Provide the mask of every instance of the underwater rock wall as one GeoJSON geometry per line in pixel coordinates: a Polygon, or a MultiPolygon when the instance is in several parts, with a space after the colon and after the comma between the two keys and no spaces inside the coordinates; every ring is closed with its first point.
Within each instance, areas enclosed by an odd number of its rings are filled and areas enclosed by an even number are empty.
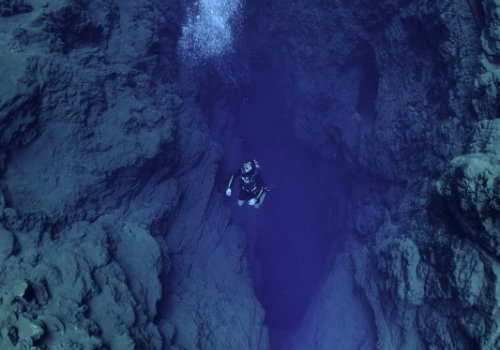
{"type": "Polygon", "coordinates": [[[380,2],[368,5],[366,1],[307,2],[294,0],[289,7],[279,3],[269,7],[261,17],[275,26],[263,25],[281,44],[272,49],[285,60],[290,81],[298,87],[290,92],[290,117],[298,137],[314,147],[327,157],[344,159],[355,168],[355,172],[394,182],[404,182],[423,175],[436,175],[444,171],[447,161],[462,150],[461,138],[470,124],[465,113],[472,97],[475,74],[479,69],[480,33],[469,10],[462,3],[448,6],[442,2],[380,2]],[[428,151],[429,145],[442,145],[428,151]]]}
{"type": "Polygon", "coordinates": [[[218,200],[210,200],[220,151],[209,139],[207,128],[197,109],[191,107],[194,92],[180,83],[175,47],[180,18],[180,5],[175,2],[97,0],[93,1],[22,2],[4,2],[1,9],[0,38],[3,53],[0,57],[0,168],[2,193],[0,204],[0,309],[0,347],[13,349],[32,348],[130,349],[195,348],[222,348],[222,343],[234,348],[266,349],[267,334],[263,325],[263,311],[253,296],[246,270],[241,232],[229,224],[229,215],[218,200]]]}
{"type": "Polygon", "coordinates": [[[283,28],[268,28],[277,34],[294,32],[279,49],[296,76],[289,78],[299,86],[292,101],[300,101],[300,105],[290,105],[290,116],[298,137],[332,160],[342,159],[351,170],[356,185],[353,195],[352,241],[347,245],[351,260],[340,255],[331,266],[331,271],[294,340],[297,349],[319,346],[326,349],[333,340],[345,342],[345,348],[382,349],[491,349],[500,347],[498,260],[499,215],[498,120],[498,68],[497,63],[498,35],[493,34],[498,25],[499,6],[493,1],[458,1],[379,3],[367,6],[366,2],[315,2],[308,7],[298,1],[293,3],[283,28]],[[343,306],[338,305],[339,290],[351,290],[353,298],[341,299],[348,304],[357,304],[358,323],[342,313],[343,306]],[[344,325],[333,315],[343,315],[358,331],[356,341],[336,330],[344,325]],[[354,282],[338,271],[352,268],[356,277],[354,282]],[[376,346],[370,334],[370,321],[376,327],[376,346]],[[473,129],[472,144],[468,145],[473,129]]]}
{"type": "MultiPolygon", "coordinates": [[[[200,111],[195,79],[188,70],[179,72],[175,46],[184,13],[180,3],[156,1],[65,1],[52,2],[10,1],[0,4],[0,72],[3,79],[0,85],[0,348],[53,347],[93,349],[195,349],[268,349],[268,337],[262,308],[254,297],[244,254],[244,234],[232,221],[213,185],[223,150],[210,139],[208,128],[200,111]]],[[[328,274],[290,348],[303,349],[342,344],[345,348],[482,349],[499,348],[499,153],[499,41],[497,33],[500,10],[496,1],[351,2],[295,1],[252,2],[247,8],[254,30],[262,32],[259,48],[286,68],[287,122],[293,125],[297,138],[333,162],[347,167],[355,183],[351,203],[353,216],[347,252],[331,260],[328,274]]],[[[241,10],[241,2],[224,1],[232,9],[241,10]]]]}
{"type": "MultiPolygon", "coordinates": [[[[356,280],[370,306],[377,332],[377,348],[493,349],[500,347],[498,298],[499,216],[498,120],[476,122],[498,117],[498,82],[493,48],[499,37],[490,34],[499,26],[497,15],[500,8],[492,2],[442,2],[409,5],[393,13],[393,18],[374,23],[365,18],[362,26],[377,34],[368,41],[374,53],[378,75],[378,87],[372,115],[367,119],[356,113],[353,106],[337,115],[326,110],[325,118],[316,122],[340,126],[346,116],[349,124],[356,124],[359,131],[354,143],[340,133],[350,129],[332,127],[337,136],[331,150],[346,148],[350,151],[346,156],[357,175],[373,184],[357,190],[359,198],[357,219],[352,226],[358,241],[364,242],[363,246],[353,242],[350,247],[356,280]],[[364,176],[363,171],[393,183],[388,185],[364,176]],[[472,145],[467,145],[471,130],[475,130],[472,145]]],[[[325,327],[317,306],[304,324],[317,322],[310,334],[320,334],[325,327]]],[[[351,76],[341,81],[349,88],[356,84],[351,76]]],[[[317,305],[333,304],[319,294],[317,305]]],[[[339,88],[331,89],[333,98],[337,98],[339,88]]],[[[372,346],[365,342],[363,346],[368,349],[372,346]]],[[[311,343],[321,338],[311,337],[311,343]]]]}
{"type": "MultiPolygon", "coordinates": [[[[3,47],[7,48],[2,56],[1,116],[2,190],[5,198],[1,216],[4,237],[8,236],[12,247],[2,255],[2,302],[1,336],[2,348],[51,347],[95,349],[162,348],[162,339],[153,321],[162,292],[158,277],[169,257],[161,257],[158,243],[152,239],[149,229],[156,212],[163,213],[163,208],[154,208],[148,215],[137,218],[127,215],[123,198],[137,196],[153,174],[142,173],[158,160],[173,158],[175,124],[172,112],[164,112],[160,102],[150,98],[151,74],[138,63],[156,58],[148,52],[154,43],[157,24],[149,20],[142,22],[150,35],[140,35],[132,29],[130,17],[141,7],[118,7],[112,0],[88,3],[69,1],[43,5],[33,3],[31,11],[1,20],[3,47]],[[125,36],[131,39],[126,49],[129,56],[125,60],[117,43],[125,36]]],[[[169,190],[164,200],[168,205],[178,194],[169,190]]]]}
{"type": "Polygon", "coordinates": [[[500,287],[498,261],[500,252],[498,244],[500,175],[498,152],[499,119],[479,122],[469,154],[457,157],[451,161],[448,169],[436,183],[431,200],[427,209],[399,223],[386,222],[378,231],[374,242],[353,254],[357,281],[364,290],[373,310],[378,331],[378,348],[399,347],[457,349],[496,349],[500,344],[498,320],[500,300],[498,292],[500,287]]]}
{"type": "MultiPolygon", "coordinates": [[[[411,346],[417,348],[466,349],[474,348],[490,349],[499,347],[500,342],[498,321],[499,309],[498,291],[500,284],[498,277],[498,258],[500,253],[498,244],[500,173],[498,166],[498,120],[477,120],[497,118],[498,114],[490,92],[499,86],[494,79],[485,80],[485,76],[491,77],[494,70],[489,57],[485,36],[497,23],[483,19],[481,11],[491,10],[492,1],[484,1],[476,10],[458,3],[455,12],[466,11],[470,16],[449,16],[451,7],[442,16],[451,34],[444,40],[443,47],[450,51],[463,53],[445,61],[451,81],[457,82],[449,93],[450,116],[466,129],[474,130],[471,145],[464,144],[468,135],[448,129],[447,134],[464,143],[462,151],[468,154],[450,159],[439,180],[432,176],[423,177],[420,182],[431,184],[431,192],[411,193],[425,200],[425,205],[405,216],[400,214],[385,222],[377,232],[373,244],[353,254],[357,272],[356,279],[365,292],[374,312],[378,331],[378,348],[411,346]],[[483,53],[466,50],[472,41],[482,44],[483,53]],[[472,36],[474,26],[481,30],[476,37],[472,36]],[[462,76],[470,83],[459,82],[462,76]]],[[[441,142],[429,144],[434,149],[442,146],[441,142]]],[[[497,7],[492,13],[499,13],[497,7]]]]}

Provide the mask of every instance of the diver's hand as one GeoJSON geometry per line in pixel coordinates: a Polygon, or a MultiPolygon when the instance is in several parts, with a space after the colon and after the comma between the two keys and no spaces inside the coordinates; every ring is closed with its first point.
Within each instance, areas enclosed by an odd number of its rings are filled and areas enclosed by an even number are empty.
{"type": "Polygon", "coordinates": [[[231,196],[232,192],[231,188],[227,188],[226,190],[226,194],[227,196],[231,196]]]}
{"type": "Polygon", "coordinates": [[[257,200],[254,198],[253,198],[249,200],[248,203],[248,204],[252,206],[256,204],[257,200]]]}

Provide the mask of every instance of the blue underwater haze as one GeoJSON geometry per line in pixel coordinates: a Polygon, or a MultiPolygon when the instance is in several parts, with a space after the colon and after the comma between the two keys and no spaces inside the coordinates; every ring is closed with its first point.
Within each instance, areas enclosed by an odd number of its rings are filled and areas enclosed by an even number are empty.
{"type": "MultiPolygon", "coordinates": [[[[221,143],[227,145],[224,151],[226,161],[224,165],[219,188],[223,191],[231,174],[240,167],[242,162],[254,159],[258,161],[266,186],[271,189],[260,209],[236,206],[234,197],[226,201],[233,209],[234,219],[244,227],[249,239],[248,252],[257,295],[266,310],[266,321],[277,328],[289,329],[297,326],[305,312],[308,304],[323,275],[323,267],[334,248],[339,248],[345,233],[345,222],[348,211],[345,195],[349,185],[344,169],[336,169],[331,165],[322,162],[312,149],[297,142],[290,127],[285,121],[287,113],[283,94],[284,82],[280,77],[279,62],[259,61],[250,73],[252,77],[242,90],[225,91],[223,96],[212,97],[210,102],[223,100],[224,108],[212,106],[208,103],[206,113],[215,118],[225,113],[235,129],[230,140],[221,139],[221,143]]],[[[204,87],[209,91],[224,90],[223,82],[217,80],[204,87]]]]}
{"type": "Polygon", "coordinates": [[[151,0],[129,1],[105,0],[41,2],[20,0],[0,2],[0,315],[0,349],[70,349],[119,350],[202,349],[211,350],[500,349],[500,118],[500,42],[498,36],[500,5],[497,0],[458,1],[358,0],[151,0]],[[268,193],[260,208],[237,204],[239,185],[234,183],[231,197],[226,195],[229,178],[246,161],[257,160],[268,193]]]}

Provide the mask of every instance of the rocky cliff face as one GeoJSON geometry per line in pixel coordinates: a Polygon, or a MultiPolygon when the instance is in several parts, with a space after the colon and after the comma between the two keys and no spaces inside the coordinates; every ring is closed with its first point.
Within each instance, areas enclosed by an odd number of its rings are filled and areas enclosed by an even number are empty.
{"type": "Polygon", "coordinates": [[[101,0],[97,1],[59,1],[55,2],[5,1],[0,4],[0,40],[4,49],[0,59],[2,82],[0,89],[0,166],[2,193],[0,204],[0,309],[0,348],[5,349],[43,348],[88,349],[235,348],[266,349],[267,333],[262,324],[263,311],[254,298],[246,272],[241,232],[229,224],[229,215],[212,193],[220,150],[210,141],[205,123],[195,105],[193,90],[184,87],[176,68],[175,37],[178,31],[179,9],[176,3],[101,0]]]}
{"type": "MultiPolygon", "coordinates": [[[[357,280],[364,289],[373,309],[377,323],[379,348],[418,344],[418,348],[464,349],[476,348],[485,349],[498,348],[500,339],[497,319],[499,314],[498,245],[498,207],[500,170],[498,166],[498,123],[496,105],[491,103],[491,91],[497,84],[492,80],[485,84],[485,76],[490,76],[492,67],[488,47],[492,45],[487,38],[492,26],[499,25],[487,17],[486,21],[481,14],[491,10],[492,2],[486,1],[474,8],[460,7],[454,10],[466,9],[473,17],[460,16],[460,22],[444,21],[452,35],[440,45],[446,49],[462,43],[460,60],[462,64],[447,73],[459,80],[458,76],[468,77],[469,83],[456,84],[449,95],[448,103],[452,118],[461,120],[460,124],[474,130],[471,144],[463,146],[464,155],[458,156],[449,162],[439,180],[429,175],[418,182],[432,184],[430,192],[411,193],[427,199],[427,204],[410,216],[397,215],[404,220],[388,220],[377,232],[373,244],[353,256],[358,265],[357,280]],[[481,42],[484,54],[477,53],[468,46],[472,41],[481,42]],[[475,35],[468,29],[475,25],[481,30],[475,35]],[[463,107],[471,104],[477,107],[472,111],[463,107]]],[[[449,128],[448,133],[457,140],[462,140],[463,133],[449,128]]],[[[433,149],[440,147],[441,143],[429,143],[433,149]]],[[[446,60],[448,68],[451,58],[446,60]]]]}
{"type": "Polygon", "coordinates": [[[356,214],[351,223],[353,240],[347,246],[351,258],[338,257],[293,343],[296,349],[315,347],[322,350],[341,340],[347,349],[425,349],[491,349],[499,347],[498,306],[499,207],[498,120],[497,37],[493,33],[498,26],[498,6],[494,1],[470,2],[380,2],[368,6],[366,2],[305,2],[297,1],[284,14],[276,9],[287,7],[278,3],[267,13],[276,25],[265,28],[286,43],[276,49],[294,74],[290,79],[297,88],[288,92],[298,104],[291,104],[289,116],[299,139],[314,147],[326,157],[349,168],[355,181],[352,204],[356,214]],[[344,303],[338,305],[339,290],[350,290],[352,297],[345,299],[345,304],[353,306],[354,317],[342,312],[344,303]],[[340,317],[358,331],[354,341],[347,341],[340,317]],[[355,282],[338,272],[353,269],[355,282]],[[370,323],[376,328],[376,342],[370,334],[370,323]]]}
{"type": "Polygon", "coordinates": [[[498,298],[499,278],[498,218],[499,210],[498,127],[499,119],[479,122],[474,138],[475,142],[470,147],[472,153],[453,159],[447,171],[436,183],[432,199],[426,211],[408,218],[398,224],[386,223],[379,229],[373,243],[353,254],[356,270],[356,280],[365,292],[374,312],[378,333],[378,348],[408,347],[419,348],[468,349],[472,348],[493,349],[499,346],[499,333],[497,321],[500,302],[498,298]]]}

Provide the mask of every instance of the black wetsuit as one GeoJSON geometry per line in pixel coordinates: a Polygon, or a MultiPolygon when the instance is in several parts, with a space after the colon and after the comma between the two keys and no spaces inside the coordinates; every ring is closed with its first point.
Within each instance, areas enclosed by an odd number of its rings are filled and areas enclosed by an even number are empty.
{"type": "Polygon", "coordinates": [[[249,172],[244,174],[241,169],[237,170],[231,177],[228,184],[227,188],[231,188],[235,178],[239,179],[240,191],[238,199],[240,200],[247,201],[253,198],[255,198],[258,202],[265,190],[264,183],[261,175],[258,169],[254,168],[249,172]]]}

